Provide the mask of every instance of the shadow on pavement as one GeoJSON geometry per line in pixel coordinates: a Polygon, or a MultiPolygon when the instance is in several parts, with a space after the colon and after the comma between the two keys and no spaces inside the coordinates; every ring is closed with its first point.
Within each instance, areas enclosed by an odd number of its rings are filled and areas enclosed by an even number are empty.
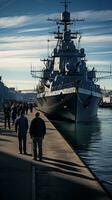
{"type": "Polygon", "coordinates": [[[17,154],[13,155],[4,152],[0,152],[0,200],[32,200],[32,166],[35,166],[36,170],[35,177],[35,184],[36,200],[75,200],[73,199],[80,200],[84,199],[88,200],[107,199],[104,193],[96,188],[89,185],[87,181],[95,181],[93,180],[89,180],[85,175],[81,175],[79,170],[77,170],[75,164],[67,162],[60,160],[43,157],[43,162],[35,161],[33,163],[28,154],[28,157],[24,155],[18,156],[17,154]],[[75,180],[74,178],[75,175],[75,180]]]}
{"type": "Polygon", "coordinates": [[[29,162],[18,158],[2,152],[0,152],[0,199],[3,200],[31,200],[31,189],[32,185],[31,168],[31,163],[29,162]]]}

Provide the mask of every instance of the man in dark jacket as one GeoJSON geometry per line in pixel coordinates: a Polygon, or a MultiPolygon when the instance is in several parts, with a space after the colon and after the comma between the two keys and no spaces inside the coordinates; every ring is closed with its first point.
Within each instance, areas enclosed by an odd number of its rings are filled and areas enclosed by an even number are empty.
{"type": "Polygon", "coordinates": [[[4,105],[4,116],[5,120],[4,121],[4,126],[6,130],[7,121],[8,122],[8,126],[10,130],[10,122],[11,108],[9,103],[6,105],[4,105]]]}
{"type": "Polygon", "coordinates": [[[40,162],[42,159],[42,143],[44,136],[46,133],[46,128],[44,120],[39,117],[40,113],[38,111],[35,115],[35,117],[31,122],[30,129],[29,133],[30,131],[30,135],[32,139],[33,147],[33,159],[36,160],[37,158],[37,145],[38,143],[39,158],[40,162]]]}
{"type": "Polygon", "coordinates": [[[17,118],[15,124],[15,131],[18,132],[19,147],[19,148],[20,153],[21,155],[23,150],[25,155],[26,153],[26,139],[28,127],[28,119],[24,116],[24,112],[21,112],[21,113],[20,117],[17,118]]]}

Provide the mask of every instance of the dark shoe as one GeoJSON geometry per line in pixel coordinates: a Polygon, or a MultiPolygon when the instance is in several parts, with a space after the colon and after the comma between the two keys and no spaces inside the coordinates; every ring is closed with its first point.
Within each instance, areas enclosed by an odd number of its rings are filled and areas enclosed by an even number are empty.
{"type": "Polygon", "coordinates": [[[38,159],[34,157],[33,160],[37,161],[36,160],[38,159]]]}
{"type": "Polygon", "coordinates": [[[39,158],[39,161],[42,162],[42,158],[39,158]]]}
{"type": "Polygon", "coordinates": [[[27,155],[27,152],[24,152],[25,155],[27,155]]]}
{"type": "Polygon", "coordinates": [[[19,154],[22,154],[22,151],[20,151],[19,154]]]}

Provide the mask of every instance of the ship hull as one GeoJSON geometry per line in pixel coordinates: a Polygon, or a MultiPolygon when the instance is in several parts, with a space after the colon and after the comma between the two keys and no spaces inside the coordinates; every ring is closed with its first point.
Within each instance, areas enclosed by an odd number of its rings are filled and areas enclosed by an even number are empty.
{"type": "Polygon", "coordinates": [[[100,100],[101,98],[101,94],[97,92],[92,92],[88,90],[81,89],[77,92],[74,88],[74,91],[70,89],[68,89],[68,92],[64,93],[63,91],[52,93],[51,91],[50,95],[45,94],[38,96],[37,94],[37,105],[39,110],[47,114],[62,117],[73,121],[82,122],[87,121],[91,121],[96,118],[100,100]]]}

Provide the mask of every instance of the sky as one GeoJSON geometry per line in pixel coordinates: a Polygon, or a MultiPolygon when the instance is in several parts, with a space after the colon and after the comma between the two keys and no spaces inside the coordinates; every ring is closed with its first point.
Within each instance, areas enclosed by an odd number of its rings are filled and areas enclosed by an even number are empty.
{"type": "MultiPolygon", "coordinates": [[[[43,69],[44,65],[41,59],[47,58],[48,53],[47,49],[48,45],[48,40],[52,40],[49,43],[49,52],[52,52],[52,49],[56,43],[55,42],[51,33],[57,30],[57,26],[54,22],[50,22],[46,19],[50,18],[55,19],[60,16],[60,14],[63,10],[63,4],[58,0],[0,0],[0,74],[4,83],[9,87],[14,87],[19,90],[31,89],[35,88],[38,81],[32,77],[30,71],[32,65],[35,70],[43,69]]],[[[87,64],[88,69],[92,69],[94,66],[97,71],[97,77],[106,76],[109,74],[107,73],[99,73],[99,71],[105,71],[109,72],[112,64],[112,0],[96,0],[92,1],[88,0],[80,0],[76,1],[72,0],[69,5],[69,9],[72,18],[82,18],[86,20],[75,24],[71,27],[73,31],[79,30],[82,36],[81,43],[81,48],[85,48],[87,64]]],[[[112,89],[112,78],[107,79],[99,79],[98,84],[100,84],[102,88],[112,89]]]]}

